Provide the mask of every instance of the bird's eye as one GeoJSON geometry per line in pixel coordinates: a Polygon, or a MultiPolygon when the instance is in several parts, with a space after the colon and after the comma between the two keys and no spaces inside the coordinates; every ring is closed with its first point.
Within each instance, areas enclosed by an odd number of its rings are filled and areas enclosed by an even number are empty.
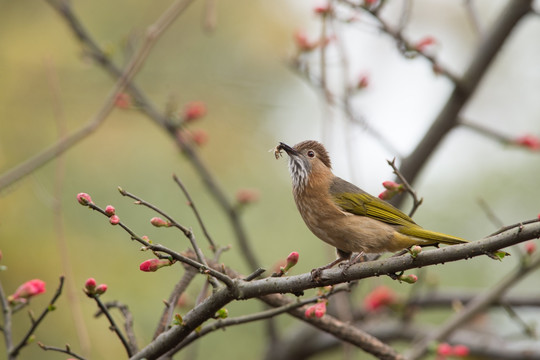
{"type": "Polygon", "coordinates": [[[312,158],[315,157],[315,152],[311,150],[310,149],[307,153],[308,157],[312,158]]]}

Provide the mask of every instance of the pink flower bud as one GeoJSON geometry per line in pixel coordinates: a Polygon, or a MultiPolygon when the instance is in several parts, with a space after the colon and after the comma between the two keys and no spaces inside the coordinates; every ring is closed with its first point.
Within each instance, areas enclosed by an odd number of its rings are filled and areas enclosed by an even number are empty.
{"type": "Polygon", "coordinates": [[[237,191],[236,195],[236,199],[238,203],[243,205],[255,202],[259,199],[260,195],[258,191],[253,189],[241,189],[237,191]]]}
{"type": "Polygon", "coordinates": [[[319,318],[323,317],[325,315],[327,308],[326,309],[327,300],[322,300],[324,301],[320,301],[313,305],[307,308],[305,312],[305,316],[306,318],[310,318],[314,317],[319,318]]]}
{"type": "Polygon", "coordinates": [[[298,30],[294,35],[295,43],[298,49],[302,52],[308,52],[313,50],[319,46],[318,42],[308,40],[307,36],[304,31],[298,30]]]}
{"type": "Polygon", "coordinates": [[[321,6],[317,6],[314,8],[314,12],[317,14],[325,16],[331,13],[332,12],[332,8],[330,4],[326,4],[321,6]]]}
{"type": "Polygon", "coordinates": [[[85,285],[85,291],[88,293],[94,293],[96,286],[96,282],[94,278],[90,278],[86,280],[85,285]]]}
{"type": "Polygon", "coordinates": [[[45,283],[41,280],[37,279],[32,280],[28,281],[19,286],[14,294],[8,297],[8,301],[11,303],[18,301],[21,302],[26,302],[30,298],[45,292],[46,291],[45,287],[45,283]]]}
{"type": "Polygon", "coordinates": [[[396,296],[394,292],[390,288],[383,286],[379,286],[370,292],[364,299],[364,308],[368,311],[376,311],[382,308],[396,303],[396,296]]]}
{"type": "Polygon", "coordinates": [[[365,74],[359,77],[356,87],[358,88],[356,89],[363,89],[368,87],[369,83],[369,76],[365,74]]]}
{"type": "Polygon", "coordinates": [[[112,215],[109,219],[110,224],[115,225],[117,225],[120,221],[119,217],[116,215],[112,215]]]}
{"type": "Polygon", "coordinates": [[[299,253],[297,252],[292,252],[288,255],[287,259],[287,263],[286,268],[289,269],[296,265],[299,259],[299,253]]]}
{"type": "Polygon", "coordinates": [[[532,240],[530,241],[529,241],[524,244],[525,250],[528,255],[532,255],[536,250],[536,243],[532,240]]]}
{"type": "Polygon", "coordinates": [[[171,225],[170,223],[166,221],[159,217],[153,217],[150,221],[153,226],[158,227],[170,227],[171,225]]]}
{"type": "Polygon", "coordinates": [[[199,146],[202,146],[209,142],[209,137],[208,133],[204,130],[200,129],[196,130],[195,130],[191,133],[193,142],[199,146]]]}
{"type": "Polygon", "coordinates": [[[154,272],[158,270],[160,268],[166,266],[170,266],[172,263],[168,260],[163,259],[159,259],[153,258],[155,259],[150,259],[145,261],[140,264],[140,270],[146,272],[154,272]]]}
{"type": "Polygon", "coordinates": [[[96,295],[100,295],[106,292],[108,288],[109,287],[105,284],[100,284],[100,285],[96,287],[95,292],[96,295]]]}
{"type": "Polygon", "coordinates": [[[447,343],[442,343],[438,345],[437,350],[437,354],[441,356],[451,356],[453,353],[453,349],[451,345],[447,343]]]}
{"type": "Polygon", "coordinates": [[[536,151],[540,150],[540,139],[536,136],[528,134],[526,134],[514,140],[514,144],[536,151]]]}
{"type": "Polygon", "coordinates": [[[206,115],[206,107],[203,101],[194,101],[187,104],[184,109],[183,117],[186,122],[191,122],[200,118],[206,115]]]}
{"type": "Polygon", "coordinates": [[[119,93],[116,95],[115,102],[115,106],[122,109],[128,109],[131,105],[131,98],[129,94],[125,93],[119,93]]]}
{"type": "Polygon", "coordinates": [[[417,282],[418,281],[418,277],[417,276],[413,274],[408,274],[410,275],[403,275],[399,276],[398,280],[406,283],[413,284],[417,282]]]}
{"type": "Polygon", "coordinates": [[[418,52],[422,52],[426,50],[426,48],[430,47],[432,45],[436,44],[436,39],[430,36],[426,36],[428,37],[425,37],[419,41],[414,45],[414,49],[418,51],[418,52]]]}
{"type": "Polygon", "coordinates": [[[413,258],[416,258],[422,251],[422,247],[418,245],[415,245],[410,248],[410,253],[413,258]]]}
{"type": "Polygon", "coordinates": [[[115,215],[115,208],[111,205],[107,205],[105,209],[105,213],[109,216],[111,216],[115,215]]]}
{"type": "Polygon", "coordinates": [[[86,206],[93,203],[91,197],[86,193],[80,193],[77,195],[77,199],[80,204],[86,206]]]}
{"type": "Polygon", "coordinates": [[[382,184],[384,188],[388,189],[386,190],[398,191],[402,189],[403,185],[401,184],[396,183],[392,181],[384,181],[382,184]]]}
{"type": "Polygon", "coordinates": [[[453,354],[458,357],[465,357],[469,355],[470,351],[468,347],[464,345],[457,345],[453,347],[453,354]]]}

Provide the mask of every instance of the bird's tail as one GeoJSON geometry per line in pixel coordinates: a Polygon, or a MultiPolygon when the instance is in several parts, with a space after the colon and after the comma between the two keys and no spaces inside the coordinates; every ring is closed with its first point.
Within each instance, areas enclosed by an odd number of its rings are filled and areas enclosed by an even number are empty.
{"type": "MultiPolygon", "coordinates": [[[[418,226],[419,227],[402,228],[399,232],[406,235],[419,239],[426,241],[425,245],[429,245],[439,243],[451,245],[459,244],[463,243],[467,243],[468,241],[464,239],[450,235],[424,229],[418,226]]],[[[422,243],[418,245],[423,245],[422,243]]]]}

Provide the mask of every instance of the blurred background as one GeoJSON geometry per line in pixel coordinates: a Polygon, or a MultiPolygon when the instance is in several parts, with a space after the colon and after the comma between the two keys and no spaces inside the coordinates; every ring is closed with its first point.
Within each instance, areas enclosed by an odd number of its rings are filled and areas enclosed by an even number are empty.
{"type": "MultiPolygon", "coordinates": [[[[331,153],[335,173],[375,195],[383,191],[381,182],[394,178],[385,160],[410,153],[449,96],[453,84],[435,73],[423,58],[406,59],[397,52],[394,41],[368,21],[340,28],[350,59],[350,84],[366,74],[370,84],[353,98],[353,108],[397,150],[393,153],[373,139],[362,127],[348,123],[338,109],[328,108],[321,95],[290,67],[290,60],[296,53],[294,33],[302,29],[311,40],[320,36],[320,17],[312,11],[321,1],[206,1],[196,1],[161,38],[134,81],[160,109],[182,109],[189,101],[204,101],[208,114],[190,127],[207,133],[209,139],[197,150],[233,202],[238,189],[256,189],[260,198],[242,211],[242,221],[262,266],[269,269],[293,250],[300,252],[300,261],[292,274],[308,271],[334,258],[334,250],[314,237],[305,226],[294,205],[285,157],[277,161],[269,151],[281,140],[291,145],[306,139],[323,140],[331,153]],[[215,29],[208,29],[207,6],[215,8],[215,29]]],[[[103,300],[119,300],[131,308],[140,347],[150,341],[167,295],[184,270],[178,265],[154,273],[142,273],[137,266],[152,255],[141,251],[120,228],[110,226],[106,218],[77,204],[76,193],[86,192],[102,207],[112,203],[123,221],[140,234],[180,251],[189,246],[186,238],[172,229],[155,229],[148,222],[155,214],[118,195],[118,185],[161,208],[185,226],[192,227],[204,251],[208,248],[192,212],[172,178],[174,172],[186,185],[216,243],[233,247],[220,258],[226,264],[246,274],[249,270],[239,251],[230,224],[189,163],[166,134],[135,109],[116,108],[97,131],[63,155],[0,193],[0,248],[7,271],[0,272],[4,292],[11,294],[23,282],[37,277],[47,282],[47,293],[32,300],[30,308],[38,315],[54,293],[61,273],[73,277],[82,320],[77,320],[65,294],[36,333],[36,340],[55,347],[69,343],[76,353],[81,348],[80,335],[89,339],[92,359],[121,358],[126,354],[103,318],[93,319],[95,304],[82,293],[83,282],[91,276],[110,287],[103,300]]],[[[115,82],[97,65],[92,63],[60,17],[45,1],[0,0],[0,170],[1,174],[86,124],[97,112],[115,82]]],[[[438,148],[414,185],[424,200],[414,219],[427,228],[475,240],[498,229],[478,203],[482,199],[503,223],[510,224],[536,217],[540,211],[539,154],[500,143],[465,128],[457,128],[438,148]]],[[[514,138],[527,134],[540,135],[540,48],[537,41],[540,21],[533,17],[525,19],[515,30],[463,113],[463,117],[514,138]]],[[[170,5],[170,1],[73,1],[73,8],[93,37],[118,65],[123,65],[141,41],[146,28],[170,5]]],[[[405,35],[413,41],[431,36],[438,40],[434,52],[446,68],[460,76],[480,41],[461,1],[414,1],[405,35]]],[[[485,289],[516,267],[518,255],[500,262],[480,258],[431,268],[422,275],[442,289],[485,289]]],[[[179,358],[260,358],[265,346],[263,325],[255,323],[208,335],[179,358]]],[[[479,20],[484,28],[489,27],[507,1],[475,1],[479,20]]],[[[378,284],[386,284],[405,296],[412,287],[383,278],[362,281],[357,299],[378,284]]],[[[231,317],[261,310],[261,305],[255,300],[228,305],[231,317]]],[[[63,357],[32,345],[22,351],[21,358],[59,359],[63,357]]],[[[330,43],[327,63],[332,82],[340,83],[340,63],[330,43]]],[[[15,339],[19,339],[30,324],[25,310],[15,315],[15,339]]],[[[401,9],[398,1],[390,1],[383,16],[396,24],[401,9]]],[[[537,272],[515,286],[515,292],[526,292],[539,281],[537,272]]],[[[296,322],[283,315],[277,322],[283,334],[296,322]]],[[[200,279],[190,291],[192,303],[202,285],[200,279]]],[[[314,70],[319,64],[316,55],[309,59],[314,70]]],[[[433,314],[432,322],[445,318],[443,314],[433,314]]],[[[6,353],[3,341],[0,354],[6,353]]]]}

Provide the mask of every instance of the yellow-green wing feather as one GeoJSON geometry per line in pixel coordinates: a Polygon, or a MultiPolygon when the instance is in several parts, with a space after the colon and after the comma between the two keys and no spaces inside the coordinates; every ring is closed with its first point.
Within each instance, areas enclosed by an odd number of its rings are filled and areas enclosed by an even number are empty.
{"type": "Polygon", "coordinates": [[[343,210],[359,216],[366,216],[392,225],[396,225],[396,231],[402,234],[428,241],[430,243],[438,243],[455,244],[468,242],[461,238],[424,229],[418,225],[408,216],[390,204],[365,192],[354,185],[347,182],[337,177],[330,188],[330,192],[336,204],[343,210]]]}

